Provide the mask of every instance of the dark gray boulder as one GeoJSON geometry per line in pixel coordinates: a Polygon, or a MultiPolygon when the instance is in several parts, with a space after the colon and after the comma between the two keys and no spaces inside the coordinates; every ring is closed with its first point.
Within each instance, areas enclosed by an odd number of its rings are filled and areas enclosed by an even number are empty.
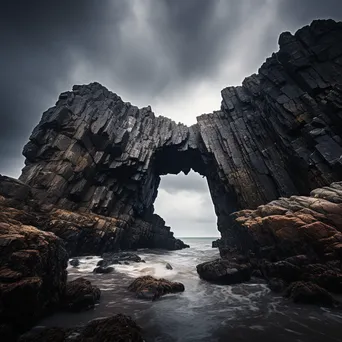
{"type": "Polygon", "coordinates": [[[110,265],[117,264],[126,264],[126,265],[131,263],[144,262],[137,254],[130,252],[118,252],[116,253],[106,253],[102,254],[102,256],[103,260],[100,260],[97,264],[97,266],[106,267],[110,265]]]}
{"type": "Polygon", "coordinates": [[[100,266],[96,267],[93,271],[95,273],[99,273],[106,274],[110,273],[114,271],[114,267],[105,267],[100,266]]]}
{"type": "Polygon", "coordinates": [[[80,263],[79,259],[73,259],[69,261],[69,264],[74,267],[78,267],[80,264],[80,263]]]}
{"type": "Polygon", "coordinates": [[[252,271],[249,264],[242,264],[236,263],[232,261],[224,259],[219,259],[207,262],[197,265],[197,271],[200,277],[205,280],[225,284],[234,284],[244,282],[250,280],[252,271]]]}

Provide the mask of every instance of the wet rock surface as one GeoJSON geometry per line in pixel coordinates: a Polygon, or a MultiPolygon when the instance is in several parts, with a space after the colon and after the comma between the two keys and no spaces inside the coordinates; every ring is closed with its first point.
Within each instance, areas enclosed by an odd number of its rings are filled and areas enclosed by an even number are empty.
{"type": "Polygon", "coordinates": [[[32,331],[20,337],[19,342],[65,342],[69,341],[82,342],[144,342],[142,335],[141,329],[130,317],[119,314],[114,316],[106,318],[94,320],[85,325],[86,326],[72,329],[54,328],[48,328],[37,331],[32,331]]]}
{"type": "Polygon", "coordinates": [[[93,271],[95,273],[99,273],[106,274],[110,273],[114,271],[114,267],[105,267],[100,266],[96,267],[93,271]]]}
{"type": "Polygon", "coordinates": [[[74,267],[78,267],[80,265],[80,261],[77,259],[73,259],[69,261],[69,264],[74,267]]]}
{"type": "Polygon", "coordinates": [[[199,275],[202,279],[214,282],[225,284],[235,284],[243,282],[250,280],[251,276],[251,267],[247,264],[237,263],[227,259],[216,259],[218,260],[211,261],[197,265],[197,271],[199,275]]]}
{"type": "Polygon", "coordinates": [[[102,267],[106,267],[110,265],[121,264],[127,264],[139,262],[146,262],[140,258],[137,254],[130,252],[118,252],[116,253],[105,253],[100,257],[104,258],[98,262],[97,265],[102,267]]]}
{"type": "Polygon", "coordinates": [[[311,282],[303,282],[299,281],[293,283],[287,288],[285,293],[285,297],[291,298],[295,303],[309,304],[313,304],[326,306],[330,306],[337,305],[337,302],[329,292],[317,285],[311,282]]]}
{"type": "MultiPolygon", "coordinates": [[[[100,255],[109,251],[118,251],[121,247],[132,248],[136,248],[140,245],[133,243],[134,239],[130,239],[127,229],[129,231],[127,223],[116,218],[98,215],[91,213],[83,213],[62,209],[55,206],[40,202],[32,197],[32,188],[17,180],[9,177],[0,176],[0,206],[8,220],[12,219],[27,225],[32,225],[39,229],[51,232],[65,241],[65,247],[70,257],[93,254],[94,255],[100,255]],[[133,242],[126,244],[123,240],[133,242]]],[[[167,229],[167,236],[161,236],[160,239],[150,246],[169,249],[178,249],[187,247],[179,240],[172,237],[169,226],[167,229]]],[[[76,264],[77,260],[72,262],[76,264]]]]}
{"type": "Polygon", "coordinates": [[[216,239],[218,240],[212,241],[212,248],[219,248],[219,247],[221,243],[221,239],[216,239]]]}
{"type": "Polygon", "coordinates": [[[0,317],[2,336],[10,335],[10,332],[19,333],[26,330],[36,323],[38,319],[58,306],[65,289],[67,274],[66,270],[68,257],[62,241],[52,233],[39,230],[32,226],[23,224],[11,218],[7,211],[0,209],[0,317]]]}
{"type": "MultiPolygon", "coordinates": [[[[254,273],[266,279],[271,289],[277,292],[282,292],[286,286],[293,283],[302,284],[314,284],[307,287],[314,290],[318,288],[335,293],[342,293],[342,257],[341,253],[342,231],[342,182],[336,182],[328,186],[311,191],[311,196],[292,196],[288,198],[281,198],[261,206],[254,210],[244,210],[232,214],[232,223],[231,236],[235,243],[235,249],[221,246],[220,250],[222,259],[196,266],[202,279],[216,280],[225,276],[226,269],[230,269],[232,264],[244,265],[247,259],[254,273]],[[236,255],[241,254],[240,260],[236,255]]],[[[298,299],[297,302],[305,303],[305,299],[298,299]]],[[[305,286],[301,285],[298,289],[305,289],[305,286]]]]}
{"type": "Polygon", "coordinates": [[[183,292],[185,289],[183,283],[174,282],[164,279],[157,279],[151,276],[143,276],[136,279],[129,285],[128,290],[132,292],[135,292],[138,298],[143,299],[151,300],[155,300],[162,296],[167,294],[174,293],[183,292]]]}
{"type": "Polygon", "coordinates": [[[95,304],[100,300],[101,292],[97,286],[93,286],[90,281],[81,277],[67,283],[62,302],[62,308],[67,311],[78,312],[94,308],[95,304]]]}
{"type": "Polygon", "coordinates": [[[276,278],[272,278],[268,280],[268,286],[270,290],[276,293],[283,293],[285,290],[287,286],[287,283],[282,279],[276,278]]]}

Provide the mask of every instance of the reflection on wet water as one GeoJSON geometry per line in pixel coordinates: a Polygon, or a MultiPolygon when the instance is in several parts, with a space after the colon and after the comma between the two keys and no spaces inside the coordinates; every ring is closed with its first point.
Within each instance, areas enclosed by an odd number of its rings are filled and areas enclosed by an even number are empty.
{"type": "Polygon", "coordinates": [[[78,314],[60,313],[46,319],[41,325],[73,326],[85,323],[92,319],[119,313],[127,314],[133,317],[144,330],[146,341],[180,342],[205,341],[219,342],[228,341],[254,341],[258,338],[268,341],[295,341],[299,342],[342,341],[342,311],[332,310],[309,306],[295,306],[281,297],[272,294],[266,286],[258,280],[252,280],[248,283],[231,286],[209,284],[199,279],[196,270],[196,264],[218,257],[218,250],[210,248],[212,239],[184,239],[192,248],[179,251],[163,251],[139,250],[138,253],[147,263],[134,263],[130,265],[114,265],[115,271],[110,274],[93,274],[92,272],[100,258],[96,257],[80,259],[81,263],[79,268],[69,267],[69,278],[73,279],[80,276],[84,276],[100,287],[102,291],[101,301],[94,310],[78,314]],[[185,293],[168,295],[155,302],[148,302],[137,299],[127,290],[128,284],[136,277],[146,274],[182,282],[185,286],[185,293]],[[168,261],[174,270],[167,270],[165,266],[168,261]]]}

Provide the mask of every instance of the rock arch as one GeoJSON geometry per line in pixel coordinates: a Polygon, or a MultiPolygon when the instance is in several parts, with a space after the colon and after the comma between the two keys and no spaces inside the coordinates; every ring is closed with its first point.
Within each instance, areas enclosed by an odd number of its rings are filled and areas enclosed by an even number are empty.
{"type": "MultiPolygon", "coordinates": [[[[339,48],[342,35],[342,24],[328,20],[314,22],[298,31],[295,35],[284,33],[279,38],[280,50],[267,59],[257,74],[246,78],[241,87],[229,87],[222,90],[222,103],[219,111],[199,116],[195,125],[188,127],[161,116],[156,117],[149,106],[141,109],[128,103],[123,102],[119,96],[109,91],[98,83],[73,87],[72,91],[62,93],[55,106],[44,113],[41,122],[34,130],[23,152],[26,158],[26,164],[20,179],[32,187],[36,198],[43,203],[52,203],[63,208],[95,213],[119,218],[129,226],[131,236],[139,236],[137,225],[143,226],[145,222],[152,225],[163,224],[153,213],[153,203],[156,197],[161,175],[193,169],[206,177],[218,219],[218,227],[226,243],[233,243],[234,233],[230,227],[230,214],[239,209],[256,207],[281,196],[290,196],[294,194],[307,194],[313,189],[342,178],[342,116],[341,112],[342,78],[342,52],[339,48]]],[[[138,237],[135,246],[148,245],[148,239],[138,237]]]]}

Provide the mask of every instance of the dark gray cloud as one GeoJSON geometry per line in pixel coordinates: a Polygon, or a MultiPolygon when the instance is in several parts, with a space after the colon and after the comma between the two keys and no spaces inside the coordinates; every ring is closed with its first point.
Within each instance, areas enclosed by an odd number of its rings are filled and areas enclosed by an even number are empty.
{"type": "MultiPolygon", "coordinates": [[[[217,109],[220,104],[220,91],[224,86],[240,84],[244,77],[256,71],[267,56],[277,49],[277,38],[283,30],[293,31],[317,18],[342,19],[342,0],[125,0],[85,0],[79,1],[5,0],[1,2],[0,21],[0,39],[2,48],[0,62],[0,173],[18,176],[23,165],[22,148],[44,111],[53,105],[59,93],[71,88],[73,84],[99,81],[128,101],[140,106],[151,104],[155,112],[189,124],[194,122],[197,115],[217,109]]],[[[193,222],[204,222],[208,217],[215,222],[205,180],[191,174],[186,177],[164,178],[160,190],[161,209],[168,219],[177,223],[180,216],[193,222]],[[175,210],[168,212],[168,204],[173,201],[178,205],[183,202],[189,214],[175,210]],[[188,201],[191,193],[194,201],[188,201]],[[209,208],[207,213],[203,208],[209,208]]]]}
{"type": "MultiPolygon", "coordinates": [[[[119,25],[121,16],[125,14],[125,2],[116,2],[117,10],[108,16],[107,11],[110,1],[101,1],[101,5],[94,1],[85,0],[80,2],[63,0],[57,2],[32,0],[28,1],[2,1],[0,15],[0,39],[3,49],[0,55],[0,69],[1,73],[0,96],[0,172],[18,174],[19,161],[22,147],[27,140],[31,130],[38,122],[43,111],[53,105],[58,93],[62,90],[60,86],[70,88],[70,74],[75,66],[74,52],[96,61],[100,60],[101,53],[106,53],[105,26],[109,20],[113,20],[113,26],[119,25]]],[[[112,33],[112,37],[116,36],[115,28],[112,33]]]]}
{"type": "Polygon", "coordinates": [[[5,48],[0,56],[0,69],[2,77],[0,85],[0,172],[18,175],[22,147],[44,110],[53,105],[58,93],[71,88],[72,84],[96,80],[101,81],[128,100],[143,105],[154,103],[157,110],[176,118],[183,117],[188,113],[179,113],[189,109],[185,102],[190,93],[194,94],[202,86],[197,95],[201,101],[191,114],[192,118],[203,111],[215,109],[219,104],[219,89],[229,84],[241,81],[244,68],[247,76],[250,71],[255,71],[264,58],[276,47],[276,38],[283,29],[295,29],[318,17],[342,18],[342,3],[338,0],[315,1],[307,0],[245,0],[241,1],[229,0],[143,0],[103,0],[99,2],[91,0],[73,1],[9,0],[3,1],[0,16],[0,40],[5,48]],[[238,62],[239,52],[245,66],[224,72],[223,68],[238,62]],[[268,12],[272,19],[268,26],[263,26],[268,12]],[[216,86],[202,85],[211,80],[216,86]],[[208,97],[207,103],[203,99],[203,93],[208,97]],[[248,45],[253,50],[246,54],[248,45]],[[258,47],[253,47],[253,41],[257,41],[258,47]],[[178,98],[180,105],[175,107],[178,98]]]}
{"type": "MultiPolygon", "coordinates": [[[[151,11],[150,18],[156,32],[159,40],[167,54],[169,61],[178,76],[184,79],[190,78],[200,78],[209,73],[214,69],[216,64],[222,56],[222,54],[226,47],[224,45],[225,41],[234,35],[236,29],[241,25],[242,13],[240,12],[241,6],[238,1],[231,1],[224,3],[219,1],[195,0],[181,1],[163,0],[158,2],[157,15],[151,11]]],[[[255,4],[260,1],[265,2],[264,0],[256,0],[255,4]]]]}
{"type": "Polygon", "coordinates": [[[342,20],[342,1],[338,0],[323,0],[325,1],[317,0],[280,0],[279,19],[285,22],[289,26],[293,25],[298,28],[309,23],[315,19],[329,19],[342,20]]]}

